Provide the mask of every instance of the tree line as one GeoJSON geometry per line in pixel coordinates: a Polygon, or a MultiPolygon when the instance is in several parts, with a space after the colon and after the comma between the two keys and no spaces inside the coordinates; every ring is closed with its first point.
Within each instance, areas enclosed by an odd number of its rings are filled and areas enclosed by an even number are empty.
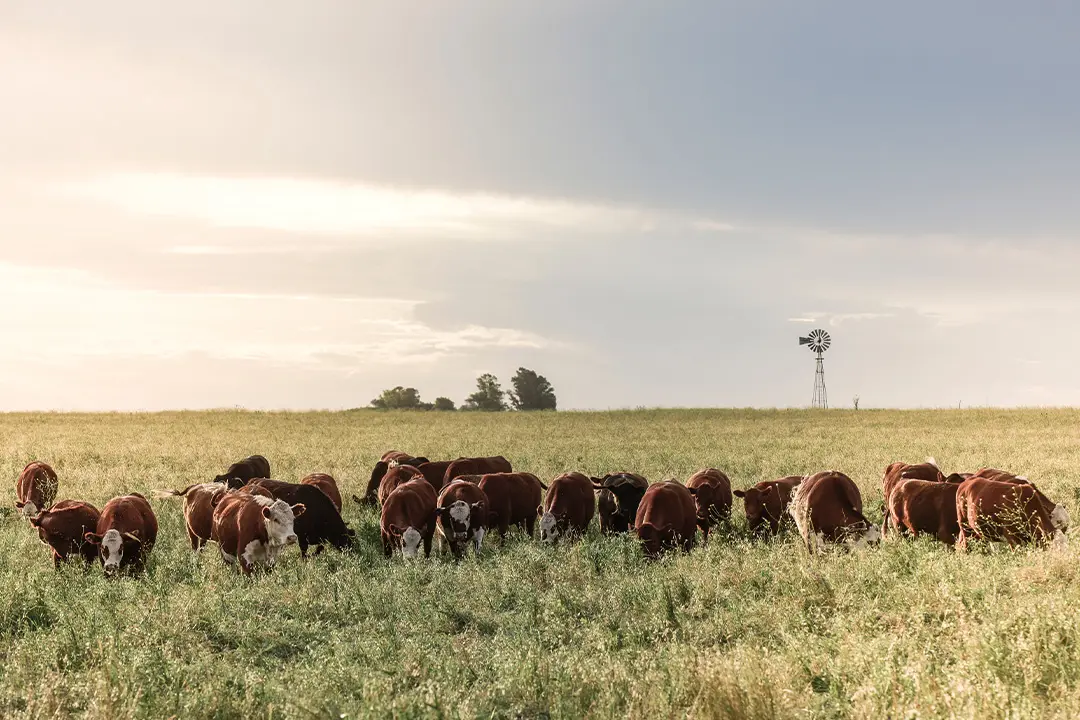
{"type": "MultiPolygon", "coordinates": [[[[557,400],[553,386],[545,377],[528,368],[520,367],[511,380],[512,390],[504,391],[495,375],[487,373],[477,377],[477,390],[468,396],[461,405],[460,410],[505,411],[511,409],[519,411],[544,410],[557,410],[557,400]]],[[[453,400],[446,397],[438,397],[432,402],[423,401],[418,390],[411,387],[396,386],[385,390],[369,404],[376,409],[400,409],[454,411],[458,409],[453,400]]]]}

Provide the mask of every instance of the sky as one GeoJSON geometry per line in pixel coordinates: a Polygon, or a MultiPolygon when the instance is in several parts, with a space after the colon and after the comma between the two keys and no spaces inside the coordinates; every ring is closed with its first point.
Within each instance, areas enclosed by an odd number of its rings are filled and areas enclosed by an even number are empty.
{"type": "Polygon", "coordinates": [[[820,327],[834,338],[824,362],[831,406],[932,407],[1080,404],[1075,320],[1080,312],[1080,92],[1080,6],[1003,1],[723,0],[460,0],[450,3],[261,0],[62,3],[0,0],[0,335],[0,409],[146,410],[237,406],[256,409],[357,408],[394,384],[417,387],[424,398],[464,399],[484,371],[508,381],[520,365],[547,376],[565,409],[677,406],[799,407],[810,403],[815,360],[796,338],[820,327]]]}

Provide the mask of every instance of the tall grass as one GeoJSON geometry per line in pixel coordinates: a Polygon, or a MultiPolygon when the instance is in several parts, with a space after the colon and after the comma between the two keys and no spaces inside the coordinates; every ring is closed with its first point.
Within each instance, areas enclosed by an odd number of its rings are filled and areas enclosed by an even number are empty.
{"type": "MultiPolygon", "coordinates": [[[[325,553],[304,563],[292,550],[272,573],[245,579],[223,564],[213,546],[197,556],[188,547],[178,501],[151,499],[162,528],[146,577],[110,580],[74,565],[54,572],[48,550],[11,510],[0,519],[0,717],[184,718],[477,718],[1072,717],[1080,703],[1079,551],[987,550],[961,555],[931,541],[889,541],[871,551],[810,557],[793,535],[758,543],[745,538],[741,525],[691,553],[647,563],[634,542],[591,534],[582,543],[548,549],[515,533],[502,548],[492,540],[479,560],[386,561],[380,554],[376,513],[348,503],[344,514],[359,533],[356,551],[325,553]]],[[[229,412],[140,415],[0,415],[0,461],[11,479],[32,458],[50,461],[60,474],[61,496],[102,503],[116,493],[182,486],[211,477],[232,461],[256,451],[269,457],[276,477],[294,480],[315,469],[338,477],[345,495],[362,490],[375,459],[390,447],[437,457],[500,453],[545,479],[572,468],[596,474],[626,468],[656,480],[712,465],[727,471],[739,488],[762,479],[829,468],[842,469],[860,484],[870,519],[880,519],[880,474],[888,462],[935,456],[946,472],[994,465],[1025,474],[1078,517],[1076,469],[1080,464],[1080,413],[1072,411],[794,412],[688,410],[536,415],[345,413],[278,414],[229,412]]]]}

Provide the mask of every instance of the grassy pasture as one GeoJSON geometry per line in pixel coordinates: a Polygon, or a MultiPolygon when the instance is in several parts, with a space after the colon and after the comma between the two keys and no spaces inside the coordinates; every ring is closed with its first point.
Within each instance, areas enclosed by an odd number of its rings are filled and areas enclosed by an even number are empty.
{"type": "MultiPolygon", "coordinates": [[[[929,541],[890,541],[871,551],[809,558],[793,536],[756,544],[742,537],[741,503],[738,527],[706,548],[647,564],[633,542],[600,537],[595,527],[584,543],[551,549],[516,535],[502,548],[487,542],[485,557],[456,565],[445,558],[387,563],[379,551],[376,514],[347,502],[344,514],[360,535],[357,550],[301,562],[295,549],[269,574],[246,580],[224,565],[213,547],[196,557],[187,545],[179,501],[151,499],[162,528],[147,576],[110,581],[74,566],[55,573],[46,546],[8,509],[0,519],[0,717],[183,718],[618,718],[1075,717],[1080,706],[1080,551],[982,551],[962,556],[929,541]]],[[[759,480],[828,468],[842,469],[860,484],[870,519],[880,520],[880,475],[886,463],[935,456],[946,472],[995,465],[1028,475],[1079,519],[1080,413],[1072,410],[791,412],[686,410],[528,415],[372,413],[189,413],[138,415],[0,415],[0,453],[12,501],[14,478],[28,460],[45,459],[60,473],[61,497],[103,502],[118,493],[184,485],[212,477],[231,461],[256,451],[269,457],[276,477],[291,480],[316,469],[335,475],[345,495],[362,490],[375,459],[389,447],[439,457],[500,453],[546,480],[565,470],[638,470],[654,481],[712,465],[727,471],[737,488],[759,480]]]]}

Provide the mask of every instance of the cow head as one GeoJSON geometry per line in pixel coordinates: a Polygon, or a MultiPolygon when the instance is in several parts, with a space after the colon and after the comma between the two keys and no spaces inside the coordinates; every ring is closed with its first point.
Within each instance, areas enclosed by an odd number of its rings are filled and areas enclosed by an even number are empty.
{"type": "Polygon", "coordinates": [[[551,512],[545,512],[542,506],[537,508],[537,512],[540,517],[539,523],[541,540],[548,543],[552,543],[556,542],[560,535],[564,534],[564,527],[565,523],[560,523],[558,518],[551,512]]]}
{"type": "Polygon", "coordinates": [[[876,525],[868,522],[863,522],[849,528],[851,529],[844,541],[847,546],[851,549],[855,549],[872,545],[879,543],[882,537],[880,528],[876,525]]]}
{"type": "Polygon", "coordinates": [[[423,537],[419,531],[414,527],[402,528],[392,524],[389,529],[392,536],[398,540],[404,557],[412,559],[418,556],[420,545],[423,537]]]}
{"type": "Polygon", "coordinates": [[[647,522],[636,528],[645,556],[650,559],[657,559],[666,547],[672,544],[673,536],[672,527],[668,525],[660,526],[647,522]]]}
{"type": "Polygon", "coordinates": [[[215,477],[213,482],[224,484],[229,489],[238,489],[242,487],[246,484],[246,481],[238,477],[227,474],[223,474],[215,477]]]}
{"type": "Polygon", "coordinates": [[[142,541],[136,532],[128,532],[122,533],[114,528],[108,530],[103,534],[87,532],[84,536],[85,541],[98,546],[99,554],[105,573],[109,576],[119,570],[124,557],[137,557],[142,550],[142,541]]]}
{"type": "MultiPolygon", "coordinates": [[[[473,523],[474,516],[479,519],[483,517],[483,505],[479,502],[470,504],[462,500],[457,500],[447,506],[443,506],[436,509],[436,515],[441,521],[444,535],[450,540],[457,541],[467,540],[473,523]]],[[[484,524],[482,521],[476,524],[484,524]]]]}
{"type": "Polygon", "coordinates": [[[615,522],[625,522],[628,527],[632,527],[635,519],[638,507],[647,489],[647,484],[643,487],[641,480],[624,473],[606,475],[603,479],[591,478],[595,490],[609,490],[614,497],[617,509],[612,517],[615,522]]]}
{"type": "Polygon", "coordinates": [[[35,516],[39,513],[39,509],[35,503],[31,500],[25,501],[27,502],[15,501],[15,507],[23,517],[30,517],[35,516]]]}
{"type": "Polygon", "coordinates": [[[269,544],[273,546],[282,546],[296,543],[297,539],[294,529],[294,520],[305,512],[306,508],[303,504],[290,505],[280,499],[263,506],[261,512],[267,533],[269,544]]]}
{"type": "Polygon", "coordinates": [[[756,487],[752,487],[745,490],[733,490],[733,495],[744,500],[744,510],[748,528],[752,532],[760,532],[767,523],[767,512],[765,504],[765,493],[756,487]]]}

